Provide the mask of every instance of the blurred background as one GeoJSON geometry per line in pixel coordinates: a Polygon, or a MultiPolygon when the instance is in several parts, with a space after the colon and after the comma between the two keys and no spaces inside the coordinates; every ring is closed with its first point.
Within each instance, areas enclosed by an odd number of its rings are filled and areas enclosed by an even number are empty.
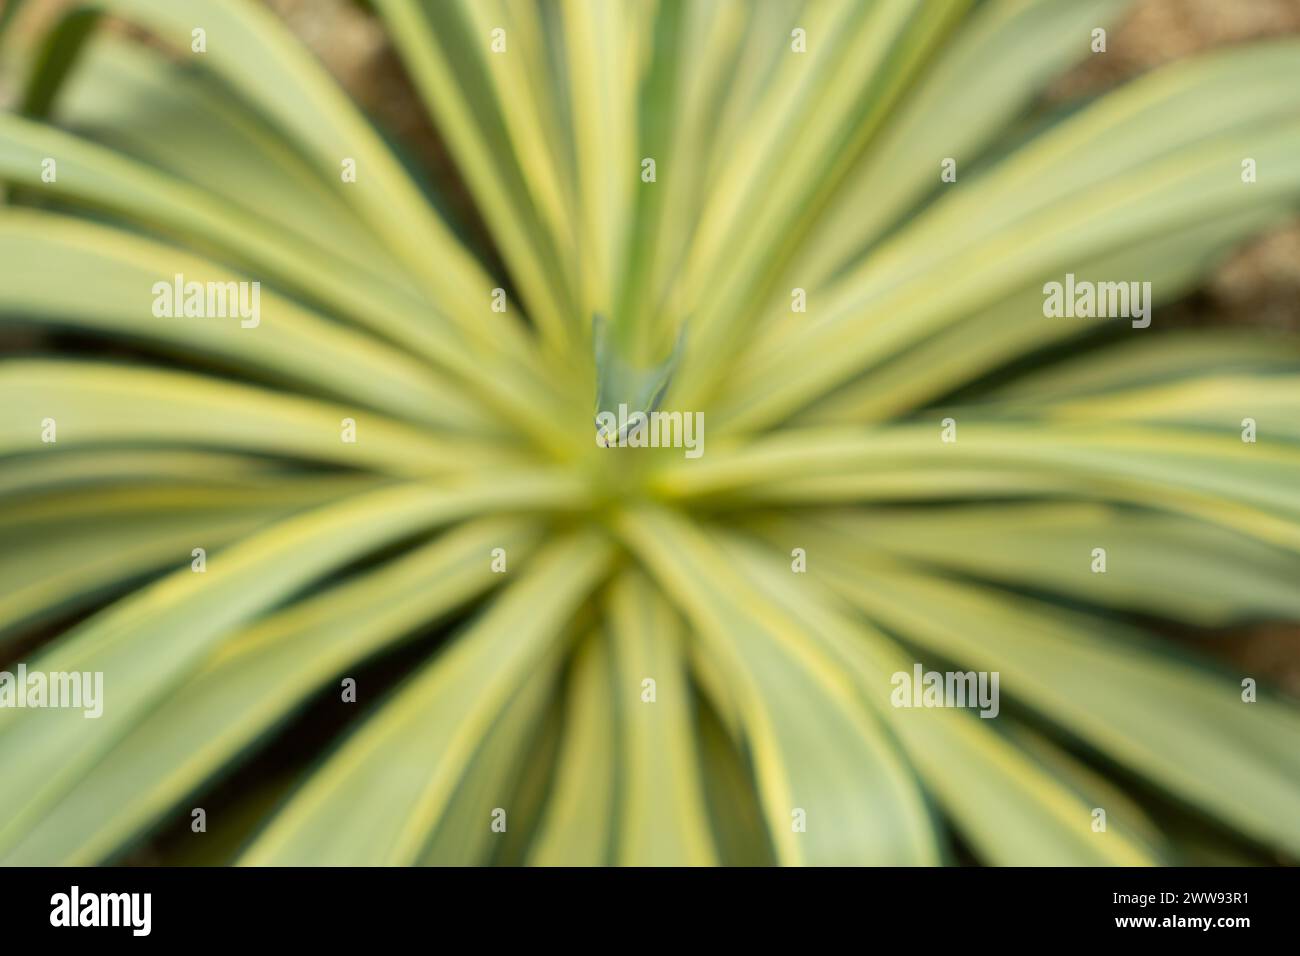
{"type": "MultiPolygon", "coordinates": [[[[264,0],[323,62],[382,129],[436,176],[466,227],[478,238],[478,252],[490,262],[496,258],[490,241],[451,160],[380,24],[368,13],[366,0],[264,0]]],[[[1161,65],[1204,51],[1273,36],[1300,35],[1300,0],[1135,0],[1131,13],[1109,32],[1106,55],[1090,57],[1055,82],[1047,93],[1048,105],[1068,105],[1071,101],[1092,96],[1161,65]]],[[[1161,325],[1249,324],[1300,331],[1300,223],[1300,218],[1260,236],[1228,258],[1201,287],[1179,303],[1162,308],[1161,325]]],[[[1250,628],[1230,641],[1196,642],[1242,668],[1266,676],[1300,697],[1300,628],[1268,625],[1250,628]]],[[[18,31],[41,30],[74,0],[28,0],[13,27],[18,31]]],[[[13,64],[0,57],[0,102],[8,102],[15,92],[13,64]]],[[[1196,640],[1196,635],[1170,634],[1176,638],[1196,640]]]]}
{"type": "MultiPolygon", "coordinates": [[[[478,217],[437,129],[432,125],[381,26],[370,15],[363,0],[264,0],[320,59],[382,129],[436,179],[487,263],[499,267],[487,230],[478,217]]],[[[1046,95],[1046,105],[1064,107],[1081,98],[1090,97],[1163,64],[1207,50],[1272,36],[1300,35],[1300,0],[1136,0],[1131,14],[1109,32],[1106,55],[1091,57],[1054,83],[1046,95]]],[[[1236,250],[1196,291],[1160,312],[1163,325],[1243,324],[1300,331],[1300,217],[1236,250]]],[[[268,804],[277,798],[278,782],[339,733],[344,723],[337,708],[309,706],[266,752],[221,783],[208,801],[213,806],[232,794],[262,789],[268,804]]],[[[1278,625],[1255,625],[1233,632],[1231,640],[1205,642],[1202,633],[1166,630],[1170,638],[1191,642],[1247,673],[1268,679],[1300,698],[1300,627],[1278,625]]],[[[425,656],[428,648],[417,643],[393,654],[361,677],[373,688],[390,684],[425,656]]],[[[177,861],[187,824],[183,819],[125,862],[177,861]]],[[[28,0],[13,25],[14,32],[40,31],[74,0],[28,0]]],[[[16,65],[0,55],[0,103],[11,102],[16,92],[16,65]]],[[[253,800],[246,805],[252,815],[265,809],[253,800]]]]}
{"type": "MultiPolygon", "coordinates": [[[[1061,104],[1096,94],[1161,65],[1207,50],[1272,36],[1300,35],[1300,0],[1137,0],[1132,13],[1108,34],[1107,54],[1091,57],[1056,82],[1047,95],[1061,104]]],[[[373,116],[419,152],[423,161],[452,182],[457,175],[383,31],[363,12],[364,0],[266,0],[290,25],[373,116]]],[[[1162,324],[1247,323],[1300,331],[1300,220],[1263,235],[1229,258],[1202,288],[1177,305],[1162,309],[1162,324]]],[[[1193,635],[1170,635],[1196,641],[1200,649],[1208,648],[1243,668],[1269,677],[1300,697],[1300,628],[1289,626],[1254,627],[1230,641],[1202,642],[1193,635]]],[[[461,212],[473,219],[472,207],[465,199],[461,212]]]]}

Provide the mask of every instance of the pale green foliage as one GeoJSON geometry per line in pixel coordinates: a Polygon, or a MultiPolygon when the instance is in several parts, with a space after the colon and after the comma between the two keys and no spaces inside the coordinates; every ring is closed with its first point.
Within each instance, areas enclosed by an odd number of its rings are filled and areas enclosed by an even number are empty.
{"type": "Polygon", "coordinates": [[[347,730],[208,808],[209,832],[170,840],[164,858],[178,862],[468,864],[942,863],[1126,864],[1300,857],[1300,710],[1267,684],[1246,704],[1239,674],[1152,635],[1157,621],[1193,627],[1300,618],[1300,347],[1289,337],[1129,328],[1128,322],[1044,318],[1041,285],[1059,276],[1152,282],[1158,307],[1191,290],[1217,259],[1300,204],[1300,43],[1276,42],[1177,63],[1061,115],[1035,111],[1039,92],[1089,51],[1089,33],[1124,9],[1121,0],[763,0],[376,0],[375,4],[492,240],[488,257],[403,161],[281,22],[252,0],[103,0],[102,9],[155,36],[147,45],[78,13],[43,35],[0,34],[28,78],[17,110],[0,114],[0,323],[9,352],[0,366],[0,661],[105,674],[105,712],[0,709],[0,862],[45,864],[114,862],[176,823],[309,714],[347,730]],[[705,412],[709,451],[596,448],[591,416],[598,399],[705,412]],[[892,708],[889,677],[917,663],[1001,673],[1002,715],[892,708]],[[261,282],[261,323],[152,315],[149,288],[179,273],[198,281],[261,282]],[[395,686],[359,679],[359,705],[340,700],[340,681],[402,667],[395,686]],[[1096,547],[1108,551],[1106,575],[1088,568],[1096,547]],[[206,29],[207,52],[190,52],[193,27],[206,29]],[[957,182],[940,181],[944,158],[957,157],[957,182]]]}

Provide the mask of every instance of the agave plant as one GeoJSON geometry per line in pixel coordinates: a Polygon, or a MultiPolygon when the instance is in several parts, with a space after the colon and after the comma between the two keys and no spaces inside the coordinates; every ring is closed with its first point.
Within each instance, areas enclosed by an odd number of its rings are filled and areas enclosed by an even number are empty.
{"type": "Polygon", "coordinates": [[[1116,0],[795,0],[749,4],[724,0],[375,0],[373,5],[457,170],[458,183],[421,168],[409,147],[386,137],[269,9],[250,0],[100,0],[6,37],[6,70],[22,82],[0,125],[0,305],[6,354],[0,366],[0,658],[8,672],[103,675],[102,709],[0,708],[0,862],[54,864],[148,859],[279,864],[1137,863],[1294,860],[1300,853],[1300,710],[1276,689],[1191,648],[1247,621],[1300,619],[1300,347],[1263,333],[1045,315],[1046,283],[1148,283],[1157,307],[1185,297],[1223,254],[1293,213],[1300,197],[1300,43],[1282,40],[1185,60],[1064,110],[1040,96],[1126,7],[1116,0]],[[706,449],[616,447],[592,415],[621,405],[705,417],[706,449]],[[919,669],[999,675],[998,709],[899,707],[899,679],[919,669]],[[190,286],[258,295],[256,314],[211,316],[190,286]]]}

